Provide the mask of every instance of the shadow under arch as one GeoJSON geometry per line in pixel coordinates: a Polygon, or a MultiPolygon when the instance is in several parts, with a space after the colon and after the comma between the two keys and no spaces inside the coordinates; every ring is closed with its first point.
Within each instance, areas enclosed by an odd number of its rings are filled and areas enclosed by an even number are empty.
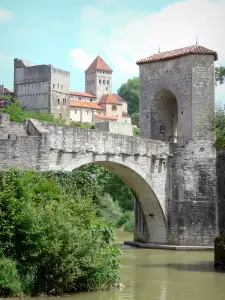
{"type": "Polygon", "coordinates": [[[176,97],[174,93],[170,90],[166,88],[161,88],[155,95],[152,101],[151,108],[151,118],[152,138],[159,140],[175,143],[177,143],[179,129],[178,128],[179,123],[178,116],[178,102],[176,97]]]}
{"type": "MultiPolygon", "coordinates": [[[[133,193],[135,198],[139,205],[141,209],[143,217],[144,217],[147,229],[147,240],[144,242],[155,243],[167,243],[167,229],[165,216],[160,202],[155,193],[151,187],[151,181],[141,169],[136,170],[135,165],[131,163],[127,164],[123,164],[122,162],[118,162],[106,160],[92,160],[85,158],[79,163],[75,165],[71,164],[70,170],[76,169],[86,164],[91,163],[98,165],[103,166],[108,170],[113,173],[119,176],[127,185],[133,193]]],[[[142,235],[142,232],[139,232],[140,236],[142,235]]]]}

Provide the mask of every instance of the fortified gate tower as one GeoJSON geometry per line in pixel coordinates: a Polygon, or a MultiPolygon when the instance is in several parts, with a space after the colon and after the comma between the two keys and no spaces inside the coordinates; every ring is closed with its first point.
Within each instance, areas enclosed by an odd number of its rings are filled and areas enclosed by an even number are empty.
{"type": "Polygon", "coordinates": [[[142,137],[164,141],[170,143],[171,157],[168,162],[168,181],[166,203],[167,210],[166,221],[168,228],[168,243],[187,245],[211,245],[218,230],[216,178],[216,152],[213,147],[215,137],[212,127],[214,112],[214,93],[215,89],[214,68],[214,61],[218,60],[217,53],[201,46],[193,46],[156,54],[136,62],[139,66],[140,78],[140,133],[142,137]]]}

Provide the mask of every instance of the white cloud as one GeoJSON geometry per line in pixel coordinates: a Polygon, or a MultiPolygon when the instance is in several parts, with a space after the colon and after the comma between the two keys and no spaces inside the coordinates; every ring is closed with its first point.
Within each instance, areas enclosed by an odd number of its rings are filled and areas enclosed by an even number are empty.
{"type": "Polygon", "coordinates": [[[5,9],[1,8],[0,9],[0,20],[10,20],[12,17],[12,13],[9,11],[5,9]]]}
{"type": "Polygon", "coordinates": [[[69,53],[69,58],[75,68],[79,70],[86,70],[93,60],[94,60],[95,56],[90,55],[84,50],[80,48],[78,48],[71,50],[69,53]]]}
{"type": "MultiPolygon", "coordinates": [[[[89,53],[100,53],[113,69],[117,75],[115,83],[122,79],[138,75],[138,69],[135,65],[135,61],[157,52],[160,44],[161,51],[164,51],[195,44],[196,38],[196,33],[198,33],[199,44],[213,50],[218,52],[220,62],[225,64],[225,41],[224,37],[225,20],[224,16],[225,6],[225,0],[212,1],[208,0],[187,0],[177,2],[164,7],[161,11],[149,14],[145,11],[141,14],[127,10],[126,12],[122,11],[116,14],[107,12],[89,7],[84,8],[81,15],[83,27],[80,33],[80,47],[84,49],[89,53]]],[[[79,55],[83,57],[85,51],[79,48],[74,50],[73,60],[79,61],[79,55]]],[[[86,53],[85,56],[91,56],[86,53]]]]}

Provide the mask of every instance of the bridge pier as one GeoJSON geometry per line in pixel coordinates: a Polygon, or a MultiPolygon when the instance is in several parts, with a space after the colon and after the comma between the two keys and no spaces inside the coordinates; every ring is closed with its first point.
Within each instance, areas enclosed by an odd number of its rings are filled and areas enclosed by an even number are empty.
{"type": "Polygon", "coordinates": [[[145,218],[143,214],[140,206],[137,200],[135,200],[134,205],[134,216],[135,220],[134,237],[134,241],[136,242],[140,242],[147,243],[149,240],[149,236],[145,218]]]}

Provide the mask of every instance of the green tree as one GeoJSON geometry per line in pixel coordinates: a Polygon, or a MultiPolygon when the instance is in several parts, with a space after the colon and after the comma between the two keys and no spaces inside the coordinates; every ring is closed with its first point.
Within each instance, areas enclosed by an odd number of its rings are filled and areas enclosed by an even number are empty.
{"type": "Polygon", "coordinates": [[[225,147],[225,106],[217,106],[216,109],[214,121],[214,128],[216,135],[216,137],[215,148],[219,150],[220,149],[224,149],[225,147]]]}
{"type": "MultiPolygon", "coordinates": [[[[105,288],[117,283],[119,278],[119,250],[112,245],[113,239],[113,230],[106,222],[97,218],[94,205],[90,199],[70,193],[69,188],[63,190],[57,181],[57,175],[43,172],[7,170],[0,172],[0,243],[1,247],[0,258],[0,267],[5,270],[3,274],[0,269],[0,295],[18,295],[21,286],[23,292],[27,294],[37,294],[41,293],[58,294],[65,292],[88,291],[105,288]]],[[[64,180],[69,182],[73,177],[68,178],[66,173],[64,180]]]]}
{"type": "Polygon", "coordinates": [[[223,84],[225,81],[225,67],[221,66],[220,67],[216,67],[215,70],[215,74],[216,84],[223,84]]]}
{"type": "Polygon", "coordinates": [[[139,126],[139,113],[133,113],[131,116],[131,120],[132,124],[137,126],[138,128],[139,126]]]}
{"type": "Polygon", "coordinates": [[[128,80],[126,83],[122,84],[120,88],[118,90],[118,94],[124,99],[128,102],[128,112],[131,116],[134,113],[138,113],[139,111],[139,102],[140,86],[139,77],[133,77],[133,78],[128,80]]]}

